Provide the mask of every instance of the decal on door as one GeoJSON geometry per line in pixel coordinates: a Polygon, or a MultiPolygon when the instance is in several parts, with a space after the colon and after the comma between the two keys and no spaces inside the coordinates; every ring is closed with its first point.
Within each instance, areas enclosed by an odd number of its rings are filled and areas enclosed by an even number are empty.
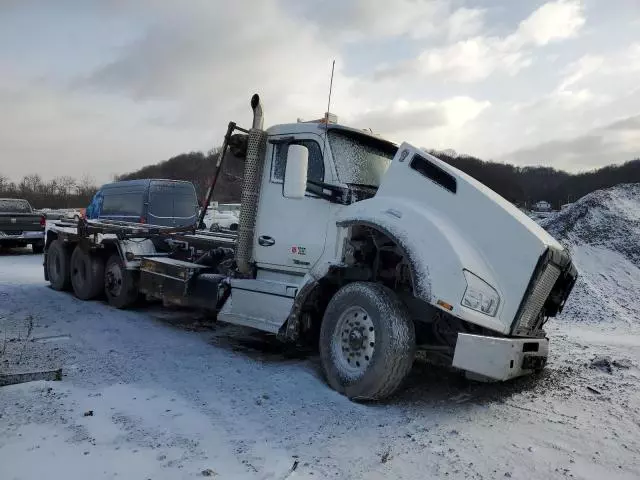
{"type": "Polygon", "coordinates": [[[290,247],[290,253],[294,258],[291,259],[295,265],[306,266],[310,265],[310,262],[300,259],[300,257],[306,257],[306,247],[298,245],[294,245],[290,247]]]}
{"type": "Polygon", "coordinates": [[[306,256],[306,248],[303,246],[293,245],[295,246],[291,246],[290,251],[292,255],[302,256],[306,256]]]}

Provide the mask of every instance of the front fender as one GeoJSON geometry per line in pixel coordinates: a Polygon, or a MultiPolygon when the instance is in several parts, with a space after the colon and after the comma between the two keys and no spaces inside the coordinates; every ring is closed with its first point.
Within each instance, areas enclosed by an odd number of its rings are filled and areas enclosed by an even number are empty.
{"type": "Polygon", "coordinates": [[[467,286],[462,269],[467,269],[491,284],[503,299],[503,295],[492,270],[472,243],[472,239],[463,238],[450,220],[438,214],[437,210],[428,208],[403,199],[394,199],[387,197],[373,198],[352,204],[341,210],[335,221],[340,229],[359,224],[365,224],[378,229],[391,238],[405,251],[410,263],[415,296],[438,308],[442,308],[436,303],[440,300],[454,306],[451,311],[446,311],[461,319],[504,333],[508,333],[510,322],[501,321],[502,301],[495,317],[490,317],[462,306],[461,301],[467,286]]]}

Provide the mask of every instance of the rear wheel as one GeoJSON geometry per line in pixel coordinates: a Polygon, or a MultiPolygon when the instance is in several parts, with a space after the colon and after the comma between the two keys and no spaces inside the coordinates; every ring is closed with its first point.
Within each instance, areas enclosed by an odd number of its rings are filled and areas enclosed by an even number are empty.
{"type": "Polygon", "coordinates": [[[81,249],[80,246],[76,246],[71,257],[71,283],[76,297],[82,300],[90,300],[99,296],[102,292],[104,288],[104,262],[101,257],[92,254],[81,249]]]}
{"type": "Polygon", "coordinates": [[[67,290],[71,287],[70,274],[70,258],[69,249],[67,249],[62,241],[55,239],[49,246],[46,261],[47,275],[52,288],[59,291],[67,290]]]}
{"type": "Polygon", "coordinates": [[[379,284],[355,282],[340,289],[332,299],[325,312],[320,333],[320,355],[327,380],[331,387],[350,398],[360,400],[373,400],[385,398],[396,390],[410,371],[415,353],[415,332],[413,323],[406,308],[391,289],[379,284]]]}
{"type": "Polygon", "coordinates": [[[105,288],[105,293],[109,304],[117,308],[122,309],[129,307],[138,299],[138,289],[136,279],[134,273],[126,269],[119,255],[114,253],[106,263],[104,284],[105,288]]]}
{"type": "Polygon", "coordinates": [[[44,250],[44,245],[43,243],[40,243],[36,244],[32,244],[32,250],[34,254],[42,254],[44,250]]]}

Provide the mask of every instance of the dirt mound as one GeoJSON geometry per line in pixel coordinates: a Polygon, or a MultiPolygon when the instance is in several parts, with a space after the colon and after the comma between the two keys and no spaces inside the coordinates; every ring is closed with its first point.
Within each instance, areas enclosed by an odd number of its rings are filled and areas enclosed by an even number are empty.
{"type": "Polygon", "coordinates": [[[560,319],[592,323],[623,323],[631,326],[640,322],[640,283],[640,184],[623,184],[608,189],[596,191],[582,198],[572,205],[550,218],[540,221],[541,225],[571,251],[574,262],[579,272],[579,278],[560,319]]]}
{"type": "Polygon", "coordinates": [[[622,254],[636,266],[640,268],[640,184],[623,184],[610,188],[593,192],[582,198],[564,210],[550,218],[541,220],[541,225],[557,239],[568,246],[587,245],[606,248],[622,254]]]}

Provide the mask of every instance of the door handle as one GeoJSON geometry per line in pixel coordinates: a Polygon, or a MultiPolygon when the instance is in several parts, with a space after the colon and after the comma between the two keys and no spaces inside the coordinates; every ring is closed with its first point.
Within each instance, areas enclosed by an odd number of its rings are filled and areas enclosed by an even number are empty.
{"type": "Polygon", "coordinates": [[[275,240],[271,237],[266,235],[263,235],[259,237],[258,241],[259,245],[267,247],[275,244],[275,240]]]}

